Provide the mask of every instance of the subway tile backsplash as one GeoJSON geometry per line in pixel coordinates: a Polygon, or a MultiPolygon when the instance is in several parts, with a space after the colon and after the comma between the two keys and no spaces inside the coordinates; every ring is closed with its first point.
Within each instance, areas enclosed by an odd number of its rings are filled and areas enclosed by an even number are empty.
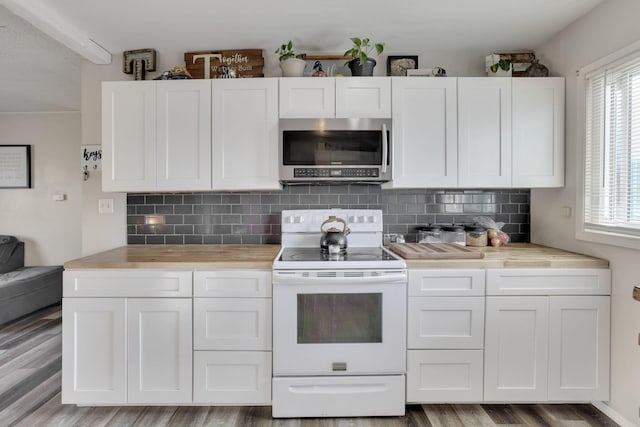
{"type": "Polygon", "coordinates": [[[474,216],[488,216],[505,224],[503,230],[509,234],[512,242],[530,242],[530,189],[480,190],[386,190],[374,185],[344,185],[305,185],[287,186],[280,192],[196,193],[136,193],[127,195],[127,228],[128,244],[280,244],[280,212],[287,209],[325,209],[330,208],[381,209],[384,215],[384,233],[403,233],[407,242],[415,242],[417,237],[416,226],[430,224],[471,223],[474,216]]]}

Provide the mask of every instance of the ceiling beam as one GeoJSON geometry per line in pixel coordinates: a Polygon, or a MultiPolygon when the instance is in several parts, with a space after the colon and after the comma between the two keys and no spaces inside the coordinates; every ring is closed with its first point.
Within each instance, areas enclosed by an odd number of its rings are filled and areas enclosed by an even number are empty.
{"type": "Polygon", "coordinates": [[[81,31],[67,18],[61,15],[39,0],[0,0],[0,3],[13,13],[28,22],[41,31],[93,63],[98,64],[110,64],[112,59],[110,53],[81,31]]]}

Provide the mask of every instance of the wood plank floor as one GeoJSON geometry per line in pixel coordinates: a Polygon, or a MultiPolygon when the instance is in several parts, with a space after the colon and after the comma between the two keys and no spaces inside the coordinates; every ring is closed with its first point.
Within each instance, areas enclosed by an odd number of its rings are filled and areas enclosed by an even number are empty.
{"type": "Polygon", "coordinates": [[[559,405],[544,404],[534,405],[409,405],[405,417],[365,418],[300,419],[271,419],[271,407],[79,407],[61,404],[61,315],[60,306],[53,306],[8,324],[0,325],[0,426],[23,426],[27,427],[46,426],[147,426],[151,427],[172,426],[332,426],[339,427],[418,426],[450,427],[467,426],[542,426],[559,427],[618,426],[590,404],[559,405]]]}

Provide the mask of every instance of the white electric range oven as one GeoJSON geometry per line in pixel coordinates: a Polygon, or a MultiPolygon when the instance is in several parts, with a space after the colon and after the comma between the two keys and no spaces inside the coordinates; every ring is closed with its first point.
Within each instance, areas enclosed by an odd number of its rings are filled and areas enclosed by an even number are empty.
{"type": "Polygon", "coordinates": [[[382,247],[382,212],[378,210],[291,210],[282,212],[282,248],[273,265],[273,417],[404,416],[406,359],[406,297],[407,275],[405,262],[382,247]],[[321,224],[332,215],[347,221],[350,229],[346,254],[325,254],[320,250],[321,224]]]}

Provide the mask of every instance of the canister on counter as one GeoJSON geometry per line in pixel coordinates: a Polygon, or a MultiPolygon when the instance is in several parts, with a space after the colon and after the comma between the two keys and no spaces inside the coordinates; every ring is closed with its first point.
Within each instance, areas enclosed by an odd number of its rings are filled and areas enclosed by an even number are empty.
{"type": "Polygon", "coordinates": [[[431,225],[415,227],[418,233],[418,243],[442,243],[442,238],[441,234],[442,232],[442,227],[434,224],[429,224],[431,225]]]}
{"type": "Polygon", "coordinates": [[[442,243],[452,243],[464,246],[466,245],[466,236],[464,226],[456,224],[448,225],[442,227],[442,243]]]}
{"type": "Polygon", "coordinates": [[[485,228],[477,224],[470,224],[465,226],[466,240],[466,246],[481,247],[487,246],[488,242],[487,236],[487,232],[485,228]]]}

